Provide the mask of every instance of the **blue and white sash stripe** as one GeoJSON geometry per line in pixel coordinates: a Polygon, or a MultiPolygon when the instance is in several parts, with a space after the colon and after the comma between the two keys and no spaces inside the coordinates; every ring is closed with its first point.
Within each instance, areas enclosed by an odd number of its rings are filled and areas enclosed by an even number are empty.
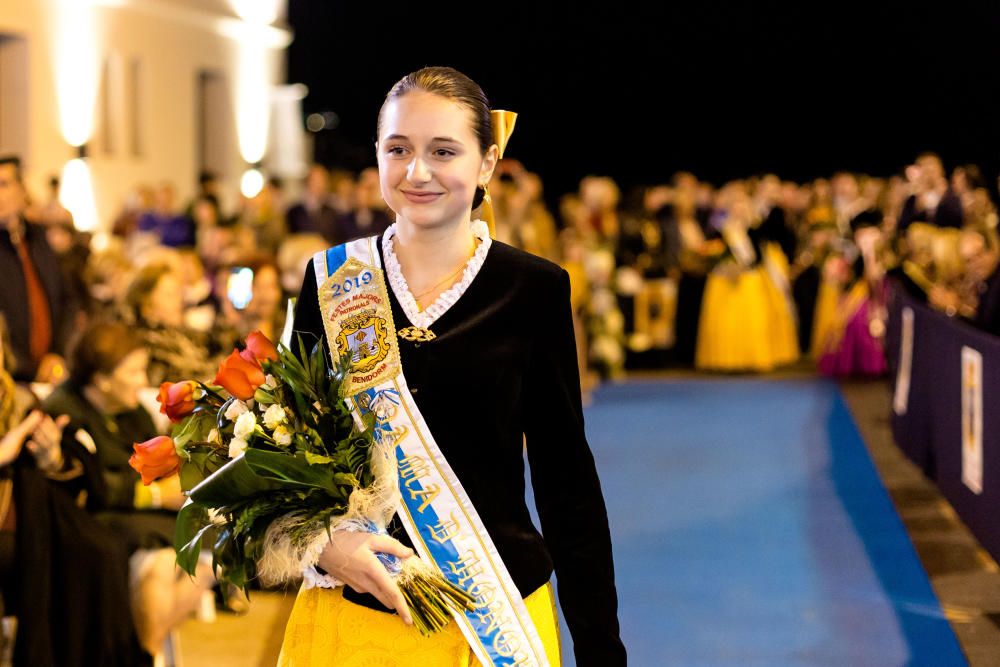
{"type": "MultiPolygon", "coordinates": [[[[366,412],[375,413],[379,440],[391,438],[396,447],[401,502],[398,513],[410,538],[421,557],[437,566],[444,576],[470,593],[480,603],[475,611],[454,615],[476,656],[483,665],[499,667],[548,667],[549,663],[541,640],[520,594],[472,503],[435,441],[408,389],[400,367],[375,385],[354,393],[347,401],[357,419],[366,412]]],[[[385,282],[381,277],[381,260],[373,237],[356,241],[316,254],[313,261],[320,292],[321,309],[328,318],[322,300],[334,301],[322,288],[351,257],[379,273],[377,287],[385,293],[383,317],[391,318],[385,282]]],[[[331,355],[337,356],[337,344],[330,340],[331,355]]],[[[324,322],[329,336],[331,322],[324,322]]],[[[398,345],[394,338],[389,345],[398,345]]]]}

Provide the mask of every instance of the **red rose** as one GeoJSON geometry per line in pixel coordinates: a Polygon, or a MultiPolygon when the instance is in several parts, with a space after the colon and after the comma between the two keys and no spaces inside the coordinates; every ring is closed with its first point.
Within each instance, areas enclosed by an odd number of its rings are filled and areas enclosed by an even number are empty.
{"type": "Polygon", "coordinates": [[[157,436],[145,442],[133,444],[134,453],[129,460],[130,466],[141,474],[143,482],[146,486],[156,480],[170,476],[178,472],[182,461],[177,453],[172,437],[164,436],[157,436]]]}
{"type": "Polygon", "coordinates": [[[267,380],[259,364],[254,361],[249,361],[235,349],[232,354],[221,363],[217,374],[214,383],[222,386],[233,396],[242,400],[248,400],[252,398],[257,388],[267,380]]]}
{"type": "Polygon", "coordinates": [[[194,392],[198,385],[193,380],[176,383],[165,382],[161,384],[157,400],[160,404],[160,412],[166,415],[174,422],[178,422],[191,413],[197,405],[194,396],[194,392]]]}
{"type": "Polygon", "coordinates": [[[250,361],[250,356],[260,364],[265,360],[278,361],[278,352],[274,344],[258,330],[248,335],[245,348],[243,358],[250,361]]]}

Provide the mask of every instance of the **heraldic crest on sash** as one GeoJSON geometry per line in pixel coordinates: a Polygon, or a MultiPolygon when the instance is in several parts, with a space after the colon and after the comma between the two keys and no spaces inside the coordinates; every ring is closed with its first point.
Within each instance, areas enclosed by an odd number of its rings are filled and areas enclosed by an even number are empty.
{"type": "Polygon", "coordinates": [[[336,341],[339,354],[344,355],[351,352],[352,371],[360,373],[368,372],[389,355],[389,342],[388,325],[383,317],[379,317],[374,309],[359,312],[340,321],[340,332],[336,341]]]}
{"type": "Polygon", "coordinates": [[[327,338],[336,348],[335,354],[339,357],[350,355],[351,364],[349,373],[348,386],[353,394],[391,378],[400,372],[398,347],[387,290],[380,269],[363,263],[351,257],[321,285],[319,296],[327,338]]]}

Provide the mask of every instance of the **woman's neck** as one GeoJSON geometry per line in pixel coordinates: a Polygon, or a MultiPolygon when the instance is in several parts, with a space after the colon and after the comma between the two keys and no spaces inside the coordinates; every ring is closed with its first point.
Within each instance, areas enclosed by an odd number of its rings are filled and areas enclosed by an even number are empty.
{"type": "Polygon", "coordinates": [[[471,229],[471,221],[465,220],[455,224],[430,228],[418,227],[398,218],[396,226],[396,237],[393,248],[407,282],[419,286],[440,278],[441,274],[466,263],[475,250],[475,237],[471,229]]]}

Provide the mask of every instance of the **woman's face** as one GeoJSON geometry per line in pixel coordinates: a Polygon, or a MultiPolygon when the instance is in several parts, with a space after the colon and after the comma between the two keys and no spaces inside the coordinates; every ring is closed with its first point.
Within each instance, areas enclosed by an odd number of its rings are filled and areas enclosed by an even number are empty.
{"type": "Polygon", "coordinates": [[[114,409],[121,410],[131,410],[139,406],[139,392],[149,385],[147,371],[149,360],[149,353],[144,349],[137,349],[125,356],[107,378],[108,382],[96,382],[114,409]],[[103,389],[108,386],[108,390],[103,389]]]}
{"type": "Polygon", "coordinates": [[[173,272],[163,274],[149,294],[144,304],[143,317],[147,322],[169,326],[181,326],[183,322],[184,305],[181,281],[173,272]]]}
{"type": "Polygon", "coordinates": [[[250,306],[255,315],[260,317],[273,318],[281,305],[282,295],[282,290],[277,271],[271,266],[264,266],[254,275],[253,284],[253,297],[250,306]]]}
{"type": "Polygon", "coordinates": [[[497,148],[493,146],[483,155],[474,129],[472,112],[447,98],[422,91],[412,91],[387,103],[384,109],[377,148],[381,192],[386,203],[401,219],[419,227],[436,227],[459,223],[470,218],[473,198],[478,185],[489,181],[496,163],[497,148]]]}

